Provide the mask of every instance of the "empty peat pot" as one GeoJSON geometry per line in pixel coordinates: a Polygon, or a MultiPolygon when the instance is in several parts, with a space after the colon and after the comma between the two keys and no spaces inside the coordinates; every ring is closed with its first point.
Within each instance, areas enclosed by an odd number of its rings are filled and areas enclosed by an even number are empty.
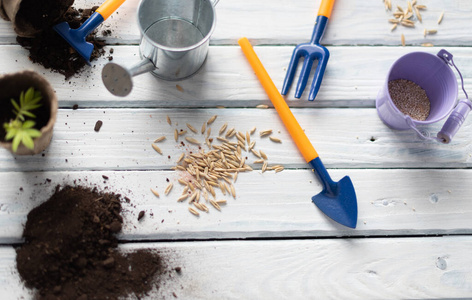
{"type": "MultiPolygon", "coordinates": [[[[405,55],[396,60],[389,70],[385,84],[380,90],[376,99],[376,106],[379,117],[386,125],[393,129],[400,130],[414,129],[422,138],[435,140],[445,143],[449,143],[464,121],[472,106],[469,100],[463,100],[457,103],[458,89],[456,76],[450,66],[455,66],[452,60],[452,54],[444,50],[440,50],[437,55],[423,52],[413,52],[405,55]],[[429,115],[423,120],[412,118],[410,113],[402,112],[395,104],[389,89],[389,82],[395,81],[401,79],[409,81],[417,85],[426,92],[427,97],[429,100],[429,115]],[[450,116],[439,133],[434,139],[423,135],[417,128],[418,125],[423,125],[435,123],[447,117],[449,114],[450,116]],[[455,110],[451,113],[455,106],[455,110]]],[[[459,70],[456,68],[461,77],[459,70]]]]}
{"type": "Polygon", "coordinates": [[[201,68],[207,57],[210,37],[214,30],[216,22],[215,5],[219,0],[141,0],[138,9],[138,24],[141,34],[141,39],[139,48],[142,61],[128,69],[114,63],[109,63],[102,69],[102,80],[107,89],[113,94],[119,96],[126,96],[132,91],[132,77],[143,73],[150,72],[159,78],[166,80],[179,80],[187,78],[194,74],[201,68]]]}

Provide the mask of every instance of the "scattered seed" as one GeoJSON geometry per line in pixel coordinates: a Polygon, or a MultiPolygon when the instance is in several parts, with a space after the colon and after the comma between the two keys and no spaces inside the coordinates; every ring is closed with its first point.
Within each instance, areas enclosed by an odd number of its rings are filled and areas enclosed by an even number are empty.
{"type": "Polygon", "coordinates": [[[176,86],[177,90],[181,91],[179,92],[184,92],[184,90],[181,86],[177,84],[176,86]]]}
{"type": "Polygon", "coordinates": [[[156,143],[160,142],[166,139],[166,137],[164,136],[162,136],[158,138],[153,142],[156,143]]]}
{"type": "Polygon", "coordinates": [[[168,115],[166,116],[167,122],[169,125],[172,125],[172,122],[169,116],[168,115]]]}
{"type": "Polygon", "coordinates": [[[160,197],[159,193],[155,190],[152,188],[151,187],[151,191],[156,197],[160,197]]]}
{"type": "Polygon", "coordinates": [[[227,200],[223,199],[219,199],[221,200],[216,200],[215,202],[220,205],[228,203],[227,202],[227,200]]]}
{"type": "Polygon", "coordinates": [[[439,25],[442,21],[444,16],[444,10],[440,15],[440,16],[437,22],[439,25]]]}
{"type": "Polygon", "coordinates": [[[184,138],[189,142],[193,144],[195,144],[200,145],[200,142],[194,138],[190,137],[188,137],[184,138]]]}
{"type": "Polygon", "coordinates": [[[403,20],[399,23],[402,25],[406,27],[413,27],[411,28],[415,27],[415,25],[413,21],[409,20],[403,20]]]}
{"type": "Polygon", "coordinates": [[[201,134],[204,134],[206,130],[206,122],[204,122],[201,129],[201,134]]]}
{"type": "Polygon", "coordinates": [[[438,33],[437,32],[437,30],[433,29],[434,30],[427,30],[427,34],[429,35],[438,33]]]}
{"type": "Polygon", "coordinates": [[[178,132],[178,131],[176,128],[174,131],[174,138],[177,143],[178,140],[178,135],[179,137],[178,132]]]}
{"type": "Polygon", "coordinates": [[[416,8],[420,10],[425,10],[427,7],[424,5],[415,5],[416,8]]]}
{"type": "Polygon", "coordinates": [[[181,160],[182,162],[183,157],[184,159],[185,154],[183,153],[182,152],[177,161],[178,164],[181,160]]]}
{"type": "Polygon", "coordinates": [[[188,207],[188,210],[193,214],[197,216],[199,216],[199,212],[191,207],[188,207]]]}
{"type": "Polygon", "coordinates": [[[266,160],[268,159],[267,155],[261,150],[259,151],[260,153],[260,157],[261,157],[266,160]]]}
{"type": "Polygon", "coordinates": [[[278,143],[282,143],[282,141],[280,139],[270,136],[269,135],[269,139],[274,142],[278,143]]]}
{"type": "Polygon", "coordinates": [[[401,42],[402,46],[405,46],[405,38],[404,34],[401,34],[401,42]]]}
{"type": "Polygon", "coordinates": [[[262,104],[261,105],[257,105],[256,108],[265,109],[266,109],[270,106],[262,104]]]}
{"type": "Polygon", "coordinates": [[[284,167],[280,166],[281,167],[277,167],[274,169],[276,173],[280,172],[284,170],[284,167]]]}
{"type": "Polygon", "coordinates": [[[216,201],[212,200],[210,200],[210,203],[219,211],[221,211],[221,207],[220,206],[216,201]]]}
{"type": "Polygon", "coordinates": [[[179,137],[181,135],[183,135],[187,133],[187,130],[182,130],[178,132],[179,137]]]}
{"type": "Polygon", "coordinates": [[[422,21],[422,17],[418,8],[416,6],[414,7],[417,18],[421,23],[422,21]]]}
{"type": "Polygon", "coordinates": [[[172,183],[168,183],[170,184],[166,187],[165,191],[165,195],[168,195],[172,189],[173,185],[172,183]]]}
{"type": "Polygon", "coordinates": [[[184,193],[184,194],[180,196],[177,200],[179,202],[181,202],[188,198],[189,194],[188,193],[184,193]]]}
{"type": "Polygon", "coordinates": [[[421,46],[426,47],[431,47],[435,46],[431,43],[424,43],[422,44],[421,45],[421,46]]]}
{"type": "Polygon", "coordinates": [[[191,125],[192,124],[186,123],[186,124],[186,125],[192,132],[197,133],[199,132],[191,125]]]}
{"type": "Polygon", "coordinates": [[[260,137],[266,136],[271,134],[272,133],[272,129],[268,129],[270,130],[265,130],[260,132],[260,137]]]}
{"type": "Polygon", "coordinates": [[[397,24],[393,24],[392,28],[391,26],[391,31],[395,30],[397,28],[397,24]]]}
{"type": "Polygon", "coordinates": [[[210,125],[216,120],[217,116],[218,115],[216,115],[212,116],[207,122],[207,125],[210,125]]]}
{"type": "Polygon", "coordinates": [[[398,19],[397,19],[390,19],[388,20],[390,23],[397,24],[400,22],[398,19]]]}
{"type": "Polygon", "coordinates": [[[219,131],[219,135],[221,135],[225,131],[227,127],[227,123],[224,123],[220,129],[219,131]]]}
{"type": "Polygon", "coordinates": [[[251,136],[253,133],[254,135],[255,130],[256,132],[256,127],[253,127],[250,131],[251,136]]]}
{"type": "Polygon", "coordinates": [[[267,167],[267,161],[264,161],[262,168],[262,173],[264,173],[266,171],[267,167]]]}
{"type": "Polygon", "coordinates": [[[157,152],[162,155],[162,151],[161,150],[157,145],[153,144],[152,145],[153,149],[157,152]]]}
{"type": "Polygon", "coordinates": [[[264,162],[264,160],[262,159],[257,159],[259,160],[255,160],[254,163],[257,164],[263,164],[264,162]]]}

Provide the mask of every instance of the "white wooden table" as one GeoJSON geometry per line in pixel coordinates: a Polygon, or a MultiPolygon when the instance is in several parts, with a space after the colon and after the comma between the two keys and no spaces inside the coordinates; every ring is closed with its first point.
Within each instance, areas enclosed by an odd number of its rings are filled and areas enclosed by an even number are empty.
{"type": "MultiPolygon", "coordinates": [[[[134,91],[126,98],[115,97],[106,90],[101,81],[101,70],[108,61],[104,56],[92,68],[69,80],[28,61],[28,52],[18,45],[10,23],[0,20],[0,72],[9,73],[28,68],[44,74],[57,92],[60,108],[52,142],[43,155],[25,157],[13,156],[5,150],[0,150],[0,287],[1,299],[31,299],[32,295],[23,285],[16,270],[14,245],[22,242],[21,235],[28,212],[51,196],[56,185],[79,183],[121,193],[132,200],[133,207],[126,207],[124,228],[119,237],[123,248],[150,248],[171,250],[183,269],[182,276],[170,281],[149,298],[172,297],[173,291],[182,299],[472,299],[472,118],[468,119],[450,145],[422,141],[411,131],[393,131],[380,122],[375,107],[375,98],[392,63],[403,54],[415,51],[437,53],[442,47],[451,52],[464,77],[466,89],[472,94],[472,37],[470,26],[472,3],[468,0],[417,0],[428,7],[423,13],[423,23],[413,28],[400,27],[391,32],[388,20],[393,12],[385,11],[383,1],[336,1],[323,42],[331,54],[320,91],[314,102],[307,101],[307,93],[295,100],[293,87],[285,98],[334,179],[349,175],[356,189],[359,213],[357,229],[348,229],[326,218],[311,202],[311,197],[321,191],[320,183],[309,170],[273,108],[259,109],[256,105],[271,104],[236,42],[242,36],[248,37],[276,85],[280,90],[294,45],[309,41],[320,0],[221,0],[217,6],[217,26],[212,38],[208,58],[202,70],[192,78],[177,82],[165,82],[147,73],[134,78],[134,91]],[[253,155],[247,154],[254,172],[240,174],[236,185],[237,199],[225,197],[229,202],[220,213],[214,209],[197,217],[188,212],[186,203],[176,202],[182,188],[177,182],[180,174],[171,169],[182,152],[191,148],[181,148],[173,141],[173,130],[183,128],[187,122],[198,128],[213,115],[219,115],[212,127],[216,134],[223,123],[245,133],[256,125],[256,145],[269,156],[269,163],[283,165],[286,169],[280,173],[262,172],[253,155]],[[258,131],[271,128],[283,144],[276,144],[258,136],[258,131]],[[150,143],[162,134],[168,137],[160,146],[164,155],[156,154],[150,143]],[[166,178],[175,184],[173,191],[165,197],[166,178]],[[437,34],[423,37],[424,27],[438,30],[437,34]],[[93,131],[96,120],[103,120],[101,131],[93,131]],[[146,210],[146,217],[138,223],[137,213],[146,210]],[[151,186],[162,194],[158,199],[150,191],[151,186]],[[401,33],[406,37],[406,47],[400,46],[401,33]],[[440,26],[436,21],[443,10],[445,14],[440,26]],[[420,47],[425,42],[433,43],[436,47],[420,47]],[[172,119],[173,126],[167,124],[166,115],[172,119]]],[[[136,22],[137,0],[129,0],[105,23],[114,33],[105,39],[114,50],[114,62],[129,66],[138,61],[139,32],[136,22]]],[[[75,8],[99,5],[99,1],[76,1],[75,8]]],[[[443,122],[424,128],[436,134],[443,122]]],[[[393,6],[406,6],[406,1],[393,0],[393,6]]]]}

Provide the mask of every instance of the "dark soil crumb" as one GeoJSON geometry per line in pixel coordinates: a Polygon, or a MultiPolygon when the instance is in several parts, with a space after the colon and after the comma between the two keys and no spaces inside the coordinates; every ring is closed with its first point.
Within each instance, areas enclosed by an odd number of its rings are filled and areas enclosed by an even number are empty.
{"type": "Polygon", "coordinates": [[[36,289],[35,299],[121,299],[134,294],[139,300],[149,293],[154,287],[158,287],[159,279],[164,277],[165,262],[159,254],[150,250],[140,250],[123,254],[117,250],[118,241],[115,234],[121,230],[122,223],[120,197],[113,193],[102,193],[94,189],[67,186],[61,189],[59,187],[49,200],[32,210],[28,215],[23,235],[26,242],[17,249],[17,268],[27,287],[36,289]]]}
{"type": "Polygon", "coordinates": [[[94,130],[94,131],[99,132],[103,124],[104,123],[100,120],[98,120],[95,125],[94,130]]]}
{"type": "MultiPolygon", "coordinates": [[[[54,71],[64,75],[66,80],[75,75],[80,73],[87,64],[84,58],[77,53],[60,35],[56,33],[52,27],[47,27],[38,36],[31,38],[17,37],[18,43],[29,51],[29,58],[34,62],[54,71]]],[[[86,21],[95,10],[93,9],[80,9],[70,8],[56,23],[68,22],[72,29],[78,28],[82,23],[86,21]]],[[[86,40],[94,45],[94,49],[91,57],[91,61],[95,60],[105,54],[104,47],[105,43],[96,38],[97,32],[95,31],[87,36],[86,40]]]]}
{"type": "Polygon", "coordinates": [[[145,215],[145,211],[140,211],[138,217],[138,221],[140,221],[145,215]]]}
{"type": "Polygon", "coordinates": [[[73,110],[77,110],[79,107],[79,105],[78,104],[74,104],[73,106],[73,110]]]}

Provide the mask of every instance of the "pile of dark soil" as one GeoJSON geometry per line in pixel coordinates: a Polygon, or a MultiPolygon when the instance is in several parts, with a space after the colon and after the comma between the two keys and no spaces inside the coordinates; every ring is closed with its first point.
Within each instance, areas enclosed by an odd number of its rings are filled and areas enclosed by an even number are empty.
{"type": "Polygon", "coordinates": [[[99,299],[118,299],[133,294],[139,298],[145,295],[158,285],[166,267],[160,255],[149,250],[138,250],[137,252],[123,253],[117,251],[118,240],[115,236],[122,228],[120,194],[98,192],[94,189],[67,186],[62,189],[58,188],[48,201],[29,212],[23,235],[26,242],[17,249],[17,268],[27,287],[38,289],[37,299],[78,299],[82,300],[99,299]]]}
{"type": "MultiPolygon", "coordinates": [[[[56,33],[52,27],[47,27],[38,36],[31,38],[17,37],[17,42],[29,51],[29,57],[33,62],[64,75],[66,79],[80,73],[87,63],[84,58],[77,53],[60,35],[56,33]]],[[[88,9],[81,9],[69,8],[65,14],[56,23],[67,22],[73,30],[81,26],[99,6],[88,9]]],[[[97,30],[87,36],[86,41],[91,43],[95,46],[91,57],[91,61],[96,59],[105,54],[104,47],[105,43],[96,38],[97,30]]],[[[34,3],[42,3],[42,1],[34,0],[31,5],[34,3]]]]}

